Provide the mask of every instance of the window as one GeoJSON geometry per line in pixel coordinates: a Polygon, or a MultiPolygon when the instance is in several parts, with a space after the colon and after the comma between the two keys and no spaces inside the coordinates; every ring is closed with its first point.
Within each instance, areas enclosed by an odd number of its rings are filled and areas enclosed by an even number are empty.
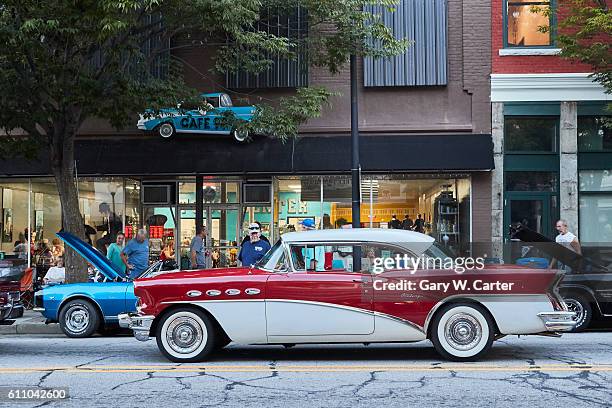
{"type": "Polygon", "coordinates": [[[557,173],[552,172],[530,171],[510,171],[506,173],[506,191],[538,191],[553,192],[557,190],[557,173]]]}
{"type": "Polygon", "coordinates": [[[609,245],[612,241],[612,170],[588,170],[579,172],[580,193],[579,200],[579,217],[580,239],[584,246],[598,246],[605,243],[609,245]]]}
{"type": "Polygon", "coordinates": [[[505,152],[556,152],[559,117],[547,117],[507,116],[505,119],[505,152]]]}
{"type": "Polygon", "coordinates": [[[578,116],[578,142],[580,151],[612,151],[612,117],[608,116],[578,116]]]}
{"type": "Polygon", "coordinates": [[[553,26],[552,12],[549,16],[549,11],[551,7],[551,0],[538,0],[534,1],[526,0],[506,0],[506,7],[505,15],[506,27],[506,47],[539,47],[552,45],[552,43],[550,31],[546,32],[541,31],[541,27],[549,27],[553,26]]]}

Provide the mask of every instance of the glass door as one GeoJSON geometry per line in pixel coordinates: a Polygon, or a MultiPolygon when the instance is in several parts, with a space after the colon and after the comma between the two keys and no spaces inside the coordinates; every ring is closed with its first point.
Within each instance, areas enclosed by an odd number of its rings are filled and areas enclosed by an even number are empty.
{"type": "MultiPolygon", "coordinates": [[[[182,207],[179,211],[179,217],[178,246],[178,255],[177,260],[181,269],[191,269],[190,250],[191,239],[192,240],[196,233],[196,212],[195,207],[182,207]]],[[[210,224],[207,215],[208,215],[208,211],[205,207],[203,211],[203,224],[206,229],[210,224]]]]}
{"type": "Polygon", "coordinates": [[[237,257],[239,250],[240,241],[239,220],[239,206],[223,207],[210,205],[205,207],[205,213],[204,217],[205,223],[208,227],[207,248],[210,255],[208,259],[209,267],[215,268],[237,266],[237,257]]]}
{"type": "Polygon", "coordinates": [[[543,193],[507,192],[507,198],[505,219],[506,217],[506,237],[509,237],[509,226],[520,222],[522,225],[552,239],[551,200],[550,194],[543,193]]]}

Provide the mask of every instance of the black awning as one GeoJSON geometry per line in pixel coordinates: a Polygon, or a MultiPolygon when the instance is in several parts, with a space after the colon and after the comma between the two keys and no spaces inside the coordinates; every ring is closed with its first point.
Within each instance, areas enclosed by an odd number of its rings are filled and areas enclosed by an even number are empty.
{"type": "MultiPolygon", "coordinates": [[[[201,174],[233,175],[240,174],[293,174],[342,173],[350,171],[350,136],[307,136],[285,142],[259,136],[249,143],[239,144],[229,137],[214,137],[203,135],[179,135],[176,139],[166,140],[144,135],[140,137],[121,138],[113,137],[77,140],[75,153],[79,175],[121,175],[138,176],[142,175],[201,174]]],[[[401,172],[480,171],[493,169],[493,146],[490,134],[455,134],[451,135],[361,135],[361,163],[363,172],[401,172]]],[[[24,159],[0,160],[0,176],[36,176],[51,175],[47,151],[41,151],[38,159],[30,161],[24,159]]]]}

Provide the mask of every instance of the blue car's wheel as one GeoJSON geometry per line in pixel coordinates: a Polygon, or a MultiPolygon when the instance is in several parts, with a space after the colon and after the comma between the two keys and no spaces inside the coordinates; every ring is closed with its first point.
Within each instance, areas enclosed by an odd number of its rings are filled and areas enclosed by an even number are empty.
{"type": "Polygon", "coordinates": [[[232,135],[236,141],[241,142],[245,141],[249,136],[249,132],[247,131],[242,131],[235,129],[231,131],[232,135]]]}
{"type": "Polygon", "coordinates": [[[168,139],[174,136],[175,132],[175,129],[172,123],[166,122],[157,126],[156,131],[157,134],[163,138],[168,139]]]}
{"type": "Polygon", "coordinates": [[[81,338],[90,337],[98,329],[100,322],[100,317],[96,308],[90,301],[82,299],[75,299],[66,303],[62,308],[60,312],[59,319],[60,327],[66,336],[74,338],[81,338]]]}

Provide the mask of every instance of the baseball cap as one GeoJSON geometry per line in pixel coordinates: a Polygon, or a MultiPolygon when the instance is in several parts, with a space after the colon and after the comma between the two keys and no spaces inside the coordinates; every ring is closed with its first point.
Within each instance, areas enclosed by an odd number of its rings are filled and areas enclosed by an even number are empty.
{"type": "Polygon", "coordinates": [[[313,219],[308,218],[299,222],[299,224],[306,228],[313,229],[315,228],[315,223],[313,219]]]}

